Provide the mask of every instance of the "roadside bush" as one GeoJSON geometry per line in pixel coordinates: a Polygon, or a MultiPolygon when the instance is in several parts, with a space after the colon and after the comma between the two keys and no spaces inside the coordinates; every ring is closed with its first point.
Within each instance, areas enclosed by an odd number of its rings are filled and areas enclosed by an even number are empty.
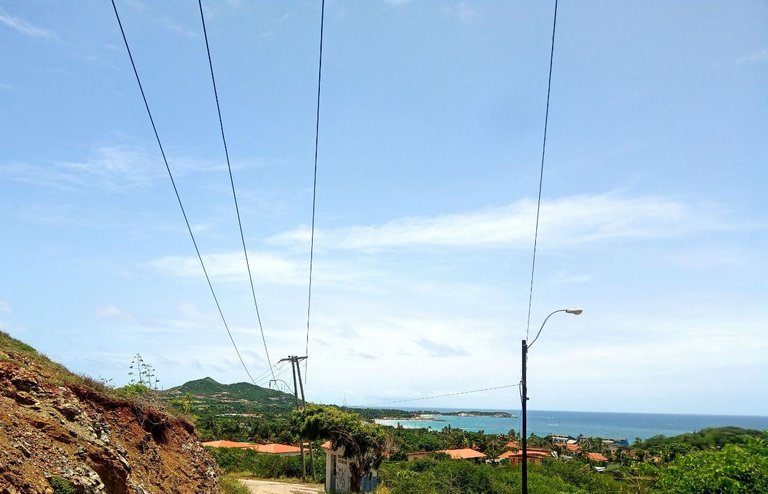
{"type": "Polygon", "coordinates": [[[242,484],[235,478],[231,476],[227,475],[219,478],[219,487],[222,494],[250,494],[249,489],[242,484]]]}
{"type": "MultiPolygon", "coordinates": [[[[301,478],[302,472],[302,462],[299,456],[286,457],[277,455],[259,453],[252,450],[239,448],[206,448],[214,458],[220,467],[226,472],[250,473],[253,477],[274,479],[285,478],[301,478]]],[[[315,466],[318,482],[324,482],[325,466],[325,455],[315,455],[315,466]]],[[[311,475],[311,467],[307,454],[307,474],[311,475]]]]}

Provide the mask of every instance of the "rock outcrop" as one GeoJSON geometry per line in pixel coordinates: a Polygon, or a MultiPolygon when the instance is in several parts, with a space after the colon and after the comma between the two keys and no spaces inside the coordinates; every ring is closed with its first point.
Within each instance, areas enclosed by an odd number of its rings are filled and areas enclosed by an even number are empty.
{"type": "Polygon", "coordinates": [[[61,378],[40,359],[0,348],[0,494],[51,494],[62,492],[121,494],[189,493],[202,494],[218,492],[218,467],[200,444],[191,425],[183,420],[172,418],[153,406],[108,395],[85,385],[61,378]]]}

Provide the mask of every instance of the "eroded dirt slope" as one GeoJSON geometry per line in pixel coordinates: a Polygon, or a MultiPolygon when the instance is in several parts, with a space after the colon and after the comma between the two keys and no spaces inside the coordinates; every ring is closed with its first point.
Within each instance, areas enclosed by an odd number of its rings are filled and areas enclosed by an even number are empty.
{"type": "Polygon", "coordinates": [[[141,494],[158,493],[185,493],[204,494],[217,492],[218,469],[211,457],[205,452],[188,423],[170,418],[153,407],[110,397],[80,384],[64,382],[35,358],[0,348],[0,493],[54,493],[53,485],[64,480],[80,493],[141,494]]]}

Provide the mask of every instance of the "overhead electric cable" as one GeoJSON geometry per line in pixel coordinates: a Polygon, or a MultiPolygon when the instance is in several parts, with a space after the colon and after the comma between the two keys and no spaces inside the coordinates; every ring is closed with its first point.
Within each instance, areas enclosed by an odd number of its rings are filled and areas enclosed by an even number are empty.
{"type": "Polygon", "coordinates": [[[519,387],[521,384],[512,384],[508,385],[505,385],[494,387],[485,388],[451,393],[417,398],[406,399],[375,403],[367,405],[369,407],[390,404],[418,401],[461,395],[508,388],[519,387]]]}
{"type": "MultiPolygon", "coordinates": [[[[266,340],[256,296],[252,274],[243,229],[230,160],[223,124],[222,115],[212,61],[204,14],[202,4],[202,0],[198,0],[198,2],[208,59],[212,83],[218,116],[220,131],[224,149],[227,164],[231,187],[237,218],[242,246],[245,258],[252,296],[266,357],[270,370],[272,370],[272,364],[269,354],[266,340]]],[[[275,379],[274,371],[272,371],[272,378],[275,379]]]]}
{"type": "Polygon", "coordinates": [[[557,11],[558,1],[555,0],[552,31],[548,81],[543,140],[541,156],[540,174],[536,215],[536,220],[532,261],[528,311],[526,330],[526,340],[528,339],[529,333],[531,314],[533,289],[537,247],[542,191],[545,157],[550,100],[553,62],[555,42],[557,11]]]}
{"type": "Polygon", "coordinates": [[[243,367],[251,382],[255,383],[243,359],[235,342],[220,305],[200,252],[184,207],[170,167],[155,124],[130,48],[127,39],[115,2],[115,0],[111,0],[116,17],[124,42],[140,91],[154,134],[173,188],[188,231],[211,293],[220,316],[232,344],[243,367]]]}
{"type": "MultiPolygon", "coordinates": [[[[320,34],[317,86],[315,140],[314,163],[313,188],[310,251],[309,274],[307,305],[306,339],[304,356],[309,356],[308,348],[309,340],[311,307],[313,263],[315,228],[317,185],[319,134],[320,108],[323,45],[324,23],[324,8],[325,0],[321,0],[320,34]]],[[[304,380],[307,381],[308,377],[308,359],[304,359],[305,369],[304,380]]]]}

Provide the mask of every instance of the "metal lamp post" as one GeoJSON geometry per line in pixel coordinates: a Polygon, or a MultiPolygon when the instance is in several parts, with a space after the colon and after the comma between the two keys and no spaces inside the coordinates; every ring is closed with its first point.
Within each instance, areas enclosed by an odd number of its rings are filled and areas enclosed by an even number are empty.
{"type": "Polygon", "coordinates": [[[533,345],[540,335],[548,319],[553,315],[560,312],[565,312],[569,314],[578,315],[582,314],[582,309],[578,308],[571,308],[556,310],[549,314],[544,320],[540,328],[532,342],[528,344],[526,339],[522,339],[522,366],[521,389],[522,415],[522,493],[528,494],[527,475],[527,403],[528,398],[527,393],[527,357],[528,349],[533,345]]]}

